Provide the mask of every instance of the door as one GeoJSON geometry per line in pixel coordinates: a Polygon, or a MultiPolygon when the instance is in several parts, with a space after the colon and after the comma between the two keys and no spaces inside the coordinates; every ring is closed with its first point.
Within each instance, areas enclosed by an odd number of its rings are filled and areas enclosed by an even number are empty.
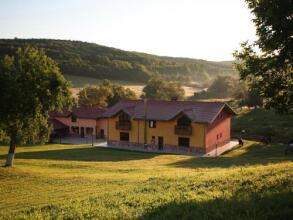
{"type": "Polygon", "coordinates": [[[159,136],[158,139],[158,148],[159,150],[163,150],[164,142],[164,141],[163,137],[159,136]]]}
{"type": "Polygon", "coordinates": [[[81,138],[84,138],[85,134],[84,127],[81,127],[81,138]]]}
{"type": "Polygon", "coordinates": [[[104,129],[101,129],[100,132],[100,138],[104,139],[105,138],[104,129]]]}

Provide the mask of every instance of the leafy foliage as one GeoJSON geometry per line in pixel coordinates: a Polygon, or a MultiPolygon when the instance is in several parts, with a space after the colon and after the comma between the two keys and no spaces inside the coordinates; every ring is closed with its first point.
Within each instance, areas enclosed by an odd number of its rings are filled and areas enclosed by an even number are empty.
{"type": "Polygon", "coordinates": [[[108,97],[107,101],[108,103],[108,107],[109,107],[115,104],[119,101],[123,99],[128,99],[132,100],[137,99],[136,93],[130,89],[128,88],[124,88],[123,86],[119,85],[112,84],[112,95],[108,97]]]}
{"type": "Polygon", "coordinates": [[[185,92],[183,88],[182,87],[180,82],[172,81],[166,81],[161,78],[156,76],[150,79],[145,87],[144,86],[142,98],[144,98],[154,100],[170,100],[174,98],[179,99],[183,99],[184,97],[185,92]]]}
{"type": "Polygon", "coordinates": [[[91,85],[84,87],[78,94],[78,105],[81,106],[101,107],[102,108],[107,107],[107,97],[112,96],[112,93],[111,88],[109,88],[102,86],[89,86],[91,85]]]}
{"type": "Polygon", "coordinates": [[[41,39],[20,39],[6,40],[2,39],[0,42],[0,56],[8,54],[13,55],[18,47],[29,45],[45,49],[47,55],[55,60],[59,64],[62,71],[65,74],[71,75],[86,76],[102,79],[121,80],[140,82],[145,82],[151,78],[154,74],[159,74],[164,78],[168,80],[191,81],[207,81],[211,77],[221,74],[235,74],[230,62],[212,62],[201,60],[182,58],[161,57],[157,56],[140,53],[124,51],[95,44],[76,41],[55,40],[41,39]]]}
{"type": "Polygon", "coordinates": [[[135,93],[131,90],[122,86],[113,84],[109,81],[108,80],[104,80],[102,84],[98,86],[87,86],[85,87],[79,92],[78,97],[78,102],[79,106],[92,106],[99,107],[103,108],[112,106],[113,105],[122,99],[135,99],[137,98],[135,93]]]}
{"type": "Polygon", "coordinates": [[[43,50],[39,50],[29,47],[23,49],[19,49],[14,57],[6,56],[0,61],[0,110],[0,128],[7,134],[10,139],[10,145],[14,147],[17,143],[41,141],[46,141],[49,132],[48,123],[48,112],[55,109],[60,109],[65,106],[69,106],[71,103],[69,87],[68,83],[61,74],[57,65],[52,59],[46,56],[43,50]]]}
{"type": "Polygon", "coordinates": [[[248,86],[246,81],[240,81],[236,87],[235,88],[234,92],[233,97],[239,106],[258,107],[262,107],[263,105],[263,100],[260,95],[258,90],[254,87],[250,87],[248,86]]]}
{"type": "Polygon", "coordinates": [[[246,0],[249,8],[255,16],[254,21],[258,38],[251,46],[248,42],[242,43],[242,50],[234,53],[235,58],[239,61],[235,65],[236,69],[239,71],[241,79],[244,79],[251,83],[250,87],[254,87],[258,90],[260,95],[264,98],[264,105],[268,108],[274,108],[280,113],[289,113],[293,108],[293,69],[292,65],[293,61],[293,19],[292,10],[293,0],[278,0],[274,1],[268,0],[257,1],[251,0],[246,0]],[[255,52],[257,47],[260,52],[255,52]]]}
{"type": "Polygon", "coordinates": [[[229,76],[218,76],[218,77],[214,79],[212,83],[208,88],[207,90],[202,91],[198,93],[195,93],[193,97],[190,98],[192,99],[205,99],[214,98],[218,99],[227,98],[231,98],[236,90],[239,83],[238,80],[233,78],[229,76]]]}

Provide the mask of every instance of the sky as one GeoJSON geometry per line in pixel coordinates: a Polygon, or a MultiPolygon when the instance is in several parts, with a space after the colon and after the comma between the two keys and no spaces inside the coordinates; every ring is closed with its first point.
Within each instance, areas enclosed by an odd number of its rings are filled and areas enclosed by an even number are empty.
{"type": "Polygon", "coordinates": [[[239,43],[247,40],[252,41],[256,39],[254,25],[251,21],[253,17],[247,7],[244,0],[0,0],[0,38],[47,38],[86,41],[130,51],[136,51],[166,56],[186,57],[216,61],[229,60],[233,59],[232,54],[235,49],[239,49],[239,43]]]}

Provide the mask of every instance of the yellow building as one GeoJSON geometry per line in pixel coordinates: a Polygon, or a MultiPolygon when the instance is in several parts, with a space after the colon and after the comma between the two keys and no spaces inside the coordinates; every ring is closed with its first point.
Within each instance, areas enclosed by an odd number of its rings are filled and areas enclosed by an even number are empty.
{"type": "Polygon", "coordinates": [[[108,145],[115,147],[126,148],[140,148],[154,150],[160,150],[168,152],[176,152],[205,153],[223,145],[230,141],[230,118],[234,113],[232,109],[224,103],[216,102],[202,102],[180,101],[159,101],[125,100],[118,103],[106,111],[104,115],[107,119],[108,145]],[[215,134],[215,138],[211,137],[215,134]]]}

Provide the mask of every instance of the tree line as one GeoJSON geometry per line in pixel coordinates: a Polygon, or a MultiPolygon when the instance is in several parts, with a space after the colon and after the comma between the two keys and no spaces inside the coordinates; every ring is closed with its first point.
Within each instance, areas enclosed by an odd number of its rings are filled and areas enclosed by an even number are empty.
{"type": "Polygon", "coordinates": [[[224,64],[200,60],[180,58],[163,57],[133,52],[129,52],[99,45],[91,43],[76,41],[41,39],[0,39],[0,57],[6,55],[14,55],[18,47],[32,46],[39,48],[44,48],[46,54],[57,62],[60,68],[62,73],[69,75],[86,76],[100,79],[121,80],[125,80],[137,82],[147,82],[153,75],[159,75],[168,80],[175,80],[183,82],[193,80],[191,81],[205,82],[217,75],[222,74],[236,74],[232,68],[231,64],[224,64]]]}

